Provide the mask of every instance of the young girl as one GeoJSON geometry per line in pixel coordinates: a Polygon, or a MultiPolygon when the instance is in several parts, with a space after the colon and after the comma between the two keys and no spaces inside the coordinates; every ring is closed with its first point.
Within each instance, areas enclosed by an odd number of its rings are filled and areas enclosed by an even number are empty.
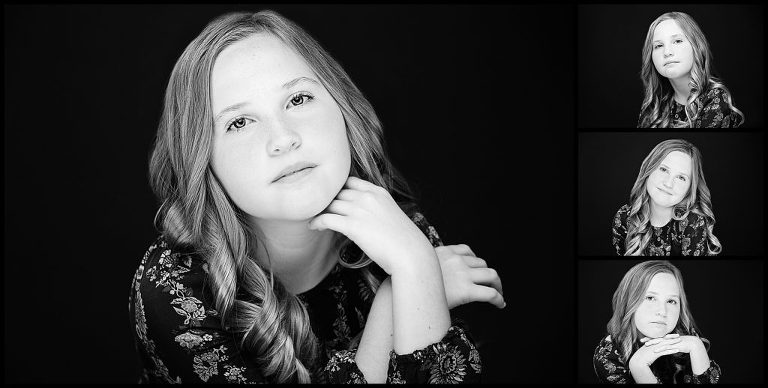
{"type": "Polygon", "coordinates": [[[683,280],[680,271],[668,261],[645,261],[634,266],[625,274],[613,296],[613,315],[607,326],[608,336],[601,340],[593,355],[593,365],[600,382],[607,383],[718,383],[721,373],[720,368],[708,355],[709,341],[699,335],[691,313],[683,286],[683,280]]]}
{"type": "Polygon", "coordinates": [[[613,234],[612,242],[617,255],[683,256],[716,255],[722,250],[721,244],[713,233],[715,219],[712,209],[710,193],[704,177],[701,152],[692,144],[682,139],[671,139],[660,142],[644,160],[630,194],[629,204],[623,205],[617,212],[613,220],[612,230],[613,234]]]}
{"type": "Polygon", "coordinates": [[[692,128],[728,128],[741,126],[745,116],[734,105],[729,91],[721,81],[713,75],[712,55],[704,34],[696,23],[689,15],[679,12],[669,12],[658,17],[649,27],[642,52],[643,63],[641,73],[645,93],[637,128],[683,127],[692,128]]]}
{"type": "Polygon", "coordinates": [[[161,203],[156,219],[161,234],[143,257],[133,280],[129,306],[143,371],[142,382],[276,382],[403,382],[448,383],[478,381],[482,370],[479,354],[464,326],[450,320],[449,308],[479,300],[504,308],[500,277],[465,245],[443,246],[436,232],[416,209],[408,189],[389,161],[383,149],[382,128],[373,109],[339,64],[297,25],[273,12],[252,13],[231,13],[215,19],[187,46],[171,72],[162,117],[150,163],[151,185],[161,203]]]}

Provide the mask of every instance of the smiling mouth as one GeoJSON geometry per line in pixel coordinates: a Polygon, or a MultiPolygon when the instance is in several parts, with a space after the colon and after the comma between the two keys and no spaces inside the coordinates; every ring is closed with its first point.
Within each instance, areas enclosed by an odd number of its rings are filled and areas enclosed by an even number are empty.
{"type": "Polygon", "coordinates": [[[679,63],[680,62],[674,61],[672,62],[668,62],[663,65],[666,66],[679,63]]]}
{"type": "Polygon", "coordinates": [[[666,326],[666,323],[662,322],[650,322],[653,324],[666,326]]]}
{"type": "Polygon", "coordinates": [[[667,191],[660,188],[656,188],[660,191],[668,195],[672,195],[672,193],[667,191]]]}

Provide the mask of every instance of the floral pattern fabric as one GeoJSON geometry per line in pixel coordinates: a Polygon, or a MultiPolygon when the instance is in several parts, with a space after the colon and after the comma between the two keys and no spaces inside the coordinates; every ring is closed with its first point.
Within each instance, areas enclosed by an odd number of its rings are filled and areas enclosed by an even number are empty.
{"type": "MultiPolygon", "coordinates": [[[[694,128],[738,128],[742,123],[742,117],[732,110],[725,101],[726,92],[719,88],[712,88],[699,97],[698,101],[703,107],[698,116],[692,123],[694,128]]],[[[687,117],[685,111],[685,106],[673,100],[672,115],[673,122],[687,122],[687,117]]]]}
{"type": "MultiPolygon", "coordinates": [[[[132,281],[129,299],[130,320],[142,371],[139,383],[270,383],[253,360],[240,351],[235,336],[222,327],[209,285],[207,264],[196,253],[172,248],[163,236],[159,236],[144,254],[132,281]]],[[[314,289],[297,295],[309,313],[311,327],[321,346],[315,365],[310,365],[313,383],[366,383],[364,376],[355,363],[356,338],[363,330],[374,296],[358,271],[345,268],[338,264],[314,289]]],[[[396,355],[392,352],[387,380],[393,382],[421,383],[462,382],[479,381],[481,369],[480,356],[464,325],[455,319],[453,325],[442,341],[408,355],[396,355]]],[[[434,246],[443,245],[436,231],[419,212],[410,217],[434,246]]],[[[356,261],[346,256],[361,252],[353,243],[342,254],[346,261],[356,261]]]]}
{"type": "MultiPolygon", "coordinates": [[[[705,372],[699,375],[694,375],[690,368],[690,362],[679,362],[678,360],[687,358],[688,354],[681,354],[682,358],[672,355],[660,356],[651,366],[651,370],[659,383],[711,384],[718,384],[721,374],[721,369],[715,361],[710,359],[710,366],[705,372]]],[[[635,382],[629,370],[628,363],[621,355],[609,336],[600,341],[593,354],[593,367],[600,383],[621,384],[634,384],[635,382]]]]}
{"type": "MultiPolygon", "coordinates": [[[[666,225],[659,227],[649,226],[652,230],[652,235],[643,253],[646,256],[704,256],[709,255],[707,244],[709,232],[703,216],[690,212],[688,216],[682,220],[671,219],[666,225]]],[[[617,255],[623,256],[625,252],[627,229],[627,222],[630,209],[629,205],[624,205],[617,211],[612,224],[612,244],[617,255]]]]}

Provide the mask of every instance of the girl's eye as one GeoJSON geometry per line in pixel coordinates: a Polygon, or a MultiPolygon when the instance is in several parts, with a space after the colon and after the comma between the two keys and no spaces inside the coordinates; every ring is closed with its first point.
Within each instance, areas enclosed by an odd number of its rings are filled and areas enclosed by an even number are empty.
{"type": "Polygon", "coordinates": [[[686,178],[683,176],[678,176],[679,179],[684,182],[686,181],[686,178]]]}
{"type": "Polygon", "coordinates": [[[238,131],[245,127],[248,123],[248,119],[244,117],[239,117],[230,122],[227,126],[226,129],[227,132],[233,130],[238,131]]]}
{"type": "Polygon", "coordinates": [[[647,296],[644,298],[648,301],[652,301],[656,298],[652,296],[647,296]]]}
{"type": "Polygon", "coordinates": [[[669,300],[668,302],[674,305],[677,305],[678,302],[675,300],[669,300]]]}
{"type": "Polygon", "coordinates": [[[663,172],[667,172],[667,168],[663,167],[659,167],[659,170],[663,172]]]}
{"type": "Polygon", "coordinates": [[[678,43],[682,43],[682,40],[681,39],[677,39],[673,42],[678,43]]]}
{"type": "Polygon", "coordinates": [[[661,47],[661,44],[657,44],[653,45],[653,48],[655,49],[661,47]]]}
{"type": "Polygon", "coordinates": [[[291,97],[290,101],[289,101],[292,106],[300,106],[313,99],[314,97],[308,94],[304,93],[298,93],[291,97]]]}

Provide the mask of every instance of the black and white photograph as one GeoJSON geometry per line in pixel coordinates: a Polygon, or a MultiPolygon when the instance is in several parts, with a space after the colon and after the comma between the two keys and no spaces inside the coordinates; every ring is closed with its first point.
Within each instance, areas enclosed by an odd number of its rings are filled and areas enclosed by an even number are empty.
{"type": "Polygon", "coordinates": [[[682,260],[580,260],[578,267],[578,383],[630,384],[634,383],[697,384],[753,384],[763,382],[764,366],[764,308],[764,264],[762,260],[711,259],[682,260]]]}
{"type": "Polygon", "coordinates": [[[764,134],[755,132],[722,133],[680,132],[581,132],[578,141],[578,255],[583,256],[764,256],[764,134]]]}
{"type": "MultiPolygon", "coordinates": [[[[569,38],[575,28],[574,7],[541,5],[127,5],[16,5],[5,5],[5,241],[5,383],[496,383],[571,382],[575,369],[569,359],[556,373],[539,361],[544,349],[560,348],[567,358],[574,352],[572,299],[559,297],[573,289],[573,233],[565,228],[551,248],[546,209],[573,196],[571,163],[574,155],[574,44],[569,38]],[[46,363],[39,356],[54,347],[65,356],[46,363]],[[544,277],[557,286],[541,290],[544,277]],[[546,27],[537,16],[547,14],[546,27]]],[[[557,217],[570,227],[574,214],[567,208],[557,217]]]]}
{"type": "Polygon", "coordinates": [[[763,326],[765,233],[764,4],[543,4],[529,3],[479,4],[4,4],[4,290],[4,382],[8,384],[364,384],[764,383],[763,326]],[[682,256],[671,261],[616,256],[682,256]]]}
{"type": "Polygon", "coordinates": [[[578,4],[578,91],[577,106],[578,128],[762,128],[764,124],[764,13],[762,5],[753,4],[578,4]]]}

